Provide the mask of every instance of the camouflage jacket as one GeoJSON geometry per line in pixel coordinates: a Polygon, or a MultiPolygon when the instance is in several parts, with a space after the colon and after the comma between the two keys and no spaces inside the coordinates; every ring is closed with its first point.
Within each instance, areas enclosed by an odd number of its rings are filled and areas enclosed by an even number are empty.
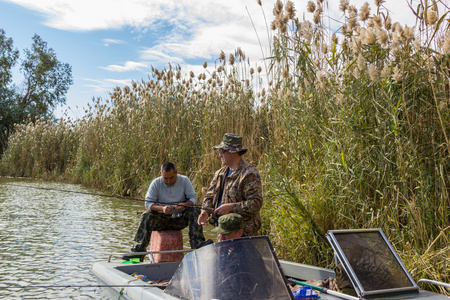
{"type": "Polygon", "coordinates": [[[258,231],[261,226],[260,210],[263,203],[261,179],[258,170],[253,166],[241,159],[237,169],[227,177],[226,176],[229,170],[229,166],[225,166],[216,172],[203,201],[202,207],[215,209],[219,200],[220,195],[223,191],[221,204],[233,203],[233,212],[240,214],[243,218],[244,226],[244,236],[253,236],[258,235],[258,231]]]}

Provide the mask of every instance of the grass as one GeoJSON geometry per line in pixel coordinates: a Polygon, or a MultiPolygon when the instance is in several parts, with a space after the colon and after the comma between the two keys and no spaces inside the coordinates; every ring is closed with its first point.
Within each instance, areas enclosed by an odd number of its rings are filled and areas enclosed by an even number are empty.
{"type": "Polygon", "coordinates": [[[342,10],[341,26],[338,32],[332,32],[327,28],[326,1],[309,2],[306,14],[310,20],[299,20],[292,2],[276,1],[273,13],[271,54],[263,66],[251,65],[240,48],[227,56],[222,52],[213,71],[204,64],[205,71],[199,74],[187,74],[178,68],[154,69],[148,81],[135,82],[129,87],[113,89],[108,100],[93,99],[81,120],[63,119],[56,123],[37,120],[18,126],[0,163],[0,170],[3,175],[38,177],[76,182],[116,194],[142,197],[153,177],[157,176],[160,164],[167,160],[173,161],[182,173],[190,177],[200,198],[220,163],[211,147],[219,142],[226,131],[243,135],[245,146],[250,149],[245,159],[258,167],[262,175],[265,200],[262,233],[269,235],[280,258],[329,267],[333,265],[332,251],[324,236],[328,229],[381,227],[417,281],[423,277],[449,282],[450,224],[449,93],[450,35],[448,29],[448,8],[445,3],[421,2],[416,12],[417,28],[405,27],[391,20],[379,0],[370,14],[368,5],[358,9],[343,0],[339,3],[342,10]]]}

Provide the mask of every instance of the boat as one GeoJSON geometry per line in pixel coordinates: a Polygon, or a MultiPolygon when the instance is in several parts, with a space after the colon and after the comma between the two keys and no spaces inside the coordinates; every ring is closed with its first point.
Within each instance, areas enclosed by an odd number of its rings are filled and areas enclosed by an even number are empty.
{"type": "Polygon", "coordinates": [[[244,237],[208,245],[196,250],[151,251],[139,253],[149,256],[149,261],[135,263],[125,262],[119,258],[130,253],[112,253],[106,261],[94,263],[91,270],[98,280],[102,297],[109,299],[130,299],[134,300],[153,299],[234,299],[312,299],[335,300],[344,299],[348,300],[369,299],[391,300],[395,299],[450,300],[448,296],[421,289],[418,284],[425,282],[450,288],[450,284],[427,280],[414,281],[393,249],[381,229],[366,229],[362,230],[332,230],[327,233],[327,237],[335,252],[336,263],[341,265],[354,289],[354,295],[333,291],[310,283],[321,282],[328,278],[336,278],[334,270],[277,259],[275,252],[267,236],[244,237]],[[186,252],[181,262],[155,262],[154,255],[181,251],[186,252]]]}

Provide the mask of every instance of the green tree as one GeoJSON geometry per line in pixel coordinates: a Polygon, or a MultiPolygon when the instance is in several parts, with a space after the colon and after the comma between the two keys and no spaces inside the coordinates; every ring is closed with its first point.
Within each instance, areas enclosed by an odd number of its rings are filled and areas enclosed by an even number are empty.
{"type": "Polygon", "coordinates": [[[31,49],[26,49],[25,54],[26,58],[22,61],[21,70],[24,76],[23,91],[18,97],[18,105],[24,112],[39,115],[45,115],[52,112],[57,105],[66,103],[66,94],[72,82],[72,72],[70,64],[59,62],[53,49],[47,47],[47,43],[40,38],[36,33],[33,38],[34,43],[32,44],[31,49]]]}
{"type": "Polygon", "coordinates": [[[12,72],[11,70],[16,63],[19,56],[19,51],[13,48],[13,41],[11,38],[7,38],[3,29],[0,29],[0,155],[6,146],[6,142],[15,119],[13,111],[13,106],[14,91],[10,86],[12,79],[12,72]]]}
{"type": "Polygon", "coordinates": [[[7,38],[4,30],[0,28],[0,88],[4,88],[10,83],[12,78],[11,69],[16,63],[19,56],[19,51],[13,48],[13,42],[11,38],[7,38]]]}
{"type": "Polygon", "coordinates": [[[58,61],[55,51],[47,46],[47,42],[43,41],[39,35],[35,34],[32,39],[33,43],[30,48],[24,50],[24,57],[21,61],[20,70],[23,77],[23,81],[19,86],[12,83],[12,69],[19,58],[19,52],[13,48],[13,42],[11,38],[7,38],[3,29],[0,29],[0,107],[1,111],[0,116],[0,154],[5,150],[7,139],[14,127],[14,124],[24,122],[28,115],[32,117],[43,117],[47,119],[51,118],[55,108],[59,105],[66,103],[66,95],[71,84],[73,83],[71,65],[58,61]]]}

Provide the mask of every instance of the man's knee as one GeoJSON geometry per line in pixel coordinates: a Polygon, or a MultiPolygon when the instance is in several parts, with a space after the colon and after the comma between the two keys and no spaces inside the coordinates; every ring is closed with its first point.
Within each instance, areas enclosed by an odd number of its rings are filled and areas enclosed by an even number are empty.
{"type": "Polygon", "coordinates": [[[197,222],[198,217],[200,213],[200,209],[197,207],[189,207],[191,208],[186,208],[182,213],[183,218],[185,218],[188,222],[192,222],[193,221],[197,222]]]}
{"type": "Polygon", "coordinates": [[[196,207],[192,206],[192,207],[188,209],[192,215],[199,217],[197,216],[200,214],[201,210],[199,207],[196,207]]]}
{"type": "Polygon", "coordinates": [[[149,211],[144,211],[141,216],[141,222],[143,221],[147,221],[151,220],[154,216],[155,212],[148,210],[149,211]]]}

